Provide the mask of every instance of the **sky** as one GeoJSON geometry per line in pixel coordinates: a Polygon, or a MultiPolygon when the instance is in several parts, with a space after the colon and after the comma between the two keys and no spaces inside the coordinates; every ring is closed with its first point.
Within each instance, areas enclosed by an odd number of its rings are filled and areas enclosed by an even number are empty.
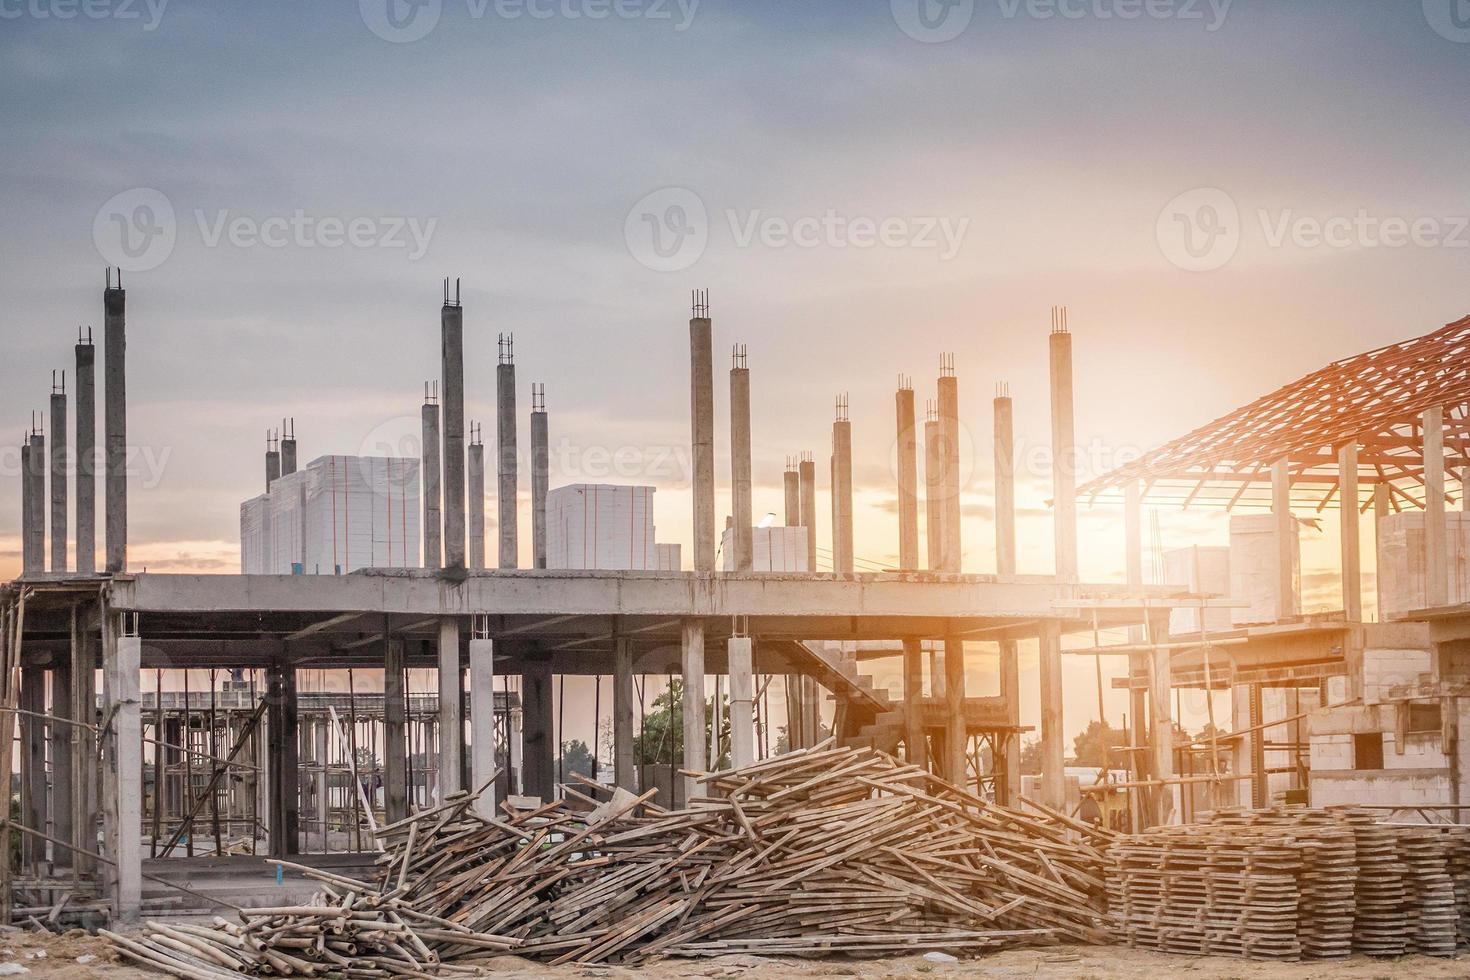
{"type": "MultiPolygon", "coordinates": [[[[103,267],[121,264],[128,290],[132,564],[155,571],[237,571],[239,501],[261,490],[265,430],[292,416],[304,458],[362,450],[415,430],[423,382],[437,376],[441,278],[462,278],[470,419],[491,420],[496,335],[514,331],[524,419],[532,380],[547,385],[554,481],[655,484],[660,539],[689,541],[687,323],[690,289],[711,290],[718,379],[731,344],[747,344],[752,373],[756,514],[779,510],[785,456],[812,450],[824,474],[835,396],[848,393],[855,443],[856,555],[879,565],[896,561],[892,392],[901,373],[931,398],[941,352],[955,353],[966,442],[964,570],[993,571],[989,398],[1003,381],[1016,399],[1021,572],[1051,572],[1046,341],[1051,305],[1067,305],[1076,353],[1077,435],[1091,473],[1180,434],[1335,358],[1424,333],[1469,313],[1470,10],[1465,0],[892,0],[888,2],[681,0],[254,0],[0,0],[0,422],[0,579],[18,572],[19,442],[32,410],[45,406],[52,369],[69,369],[78,325],[100,328],[103,267]]],[[[1121,580],[1124,554],[1116,506],[1081,511],[1082,578],[1121,580]]],[[[1221,514],[1159,508],[1160,543],[1226,543],[1221,514]]],[[[1329,574],[1337,548],[1330,526],[1307,539],[1308,608],[1340,606],[1329,574]]],[[[728,512],[727,390],[717,384],[719,513],[728,512]]],[[[1068,727],[1085,723],[1091,679],[1069,679],[1068,727]]]]}

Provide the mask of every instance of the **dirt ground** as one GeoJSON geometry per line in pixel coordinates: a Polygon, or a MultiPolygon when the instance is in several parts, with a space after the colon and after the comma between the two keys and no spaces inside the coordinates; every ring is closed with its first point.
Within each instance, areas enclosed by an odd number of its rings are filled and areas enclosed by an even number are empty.
{"type": "MultiPolygon", "coordinates": [[[[1346,962],[1273,964],[1218,957],[1175,956],[1115,947],[1064,946],[1004,952],[952,963],[934,963],[921,956],[876,960],[800,960],[731,956],[708,960],[671,960],[635,969],[616,967],[547,967],[514,957],[501,957],[485,967],[483,976],[504,980],[562,978],[683,980],[737,980],[781,980],[788,977],[856,977],[944,979],[950,977],[1043,978],[1047,980],[1091,980],[1095,978],[1151,978],[1188,977],[1192,980],[1311,980],[1346,977],[1352,980],[1390,980],[1413,977],[1417,980],[1445,980],[1470,976],[1470,955],[1450,960],[1414,956],[1388,961],[1356,957],[1346,962]]],[[[165,975],[128,965],[119,959],[105,941],[78,931],[66,936],[22,932],[0,935],[0,977],[6,976],[4,964],[17,963],[30,972],[14,976],[62,980],[144,980],[165,975]]]]}

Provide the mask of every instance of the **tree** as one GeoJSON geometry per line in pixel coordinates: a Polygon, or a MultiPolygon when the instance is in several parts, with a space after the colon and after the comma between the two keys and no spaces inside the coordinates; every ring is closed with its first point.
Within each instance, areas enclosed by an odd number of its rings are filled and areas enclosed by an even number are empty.
{"type": "MultiPolygon", "coordinates": [[[[682,714],[683,684],[681,679],[675,678],[669,689],[655,698],[651,710],[644,717],[642,730],[634,739],[635,758],[638,765],[682,765],[684,760],[683,719],[682,714]]],[[[708,743],[713,723],[713,699],[705,699],[705,738],[708,743]]],[[[730,733],[727,710],[721,712],[722,724],[720,743],[722,747],[729,745],[730,733]]],[[[723,768],[728,765],[728,755],[723,752],[721,758],[710,763],[712,768],[723,768]]],[[[722,704],[728,707],[728,698],[723,698],[722,704]]]]}
{"type": "Polygon", "coordinates": [[[573,740],[562,743],[562,753],[558,761],[558,773],[562,781],[570,782],[575,773],[592,779],[595,773],[595,761],[587,744],[581,740],[573,740]]]}
{"type": "Polygon", "coordinates": [[[1080,766],[1092,766],[1102,768],[1111,768],[1122,761],[1118,754],[1109,750],[1125,746],[1125,734],[1120,730],[1114,728],[1104,722],[1093,720],[1087,728],[1074,738],[1074,752],[1076,764],[1080,766]]]}
{"type": "Polygon", "coordinates": [[[1040,775],[1042,767],[1042,758],[1041,743],[1039,738],[1034,738],[1023,742],[1021,750],[1020,761],[1022,775],[1040,775]]]}

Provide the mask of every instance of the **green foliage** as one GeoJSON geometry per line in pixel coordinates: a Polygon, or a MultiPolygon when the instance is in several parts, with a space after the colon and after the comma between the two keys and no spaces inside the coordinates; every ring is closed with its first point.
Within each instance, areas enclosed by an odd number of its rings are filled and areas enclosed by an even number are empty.
{"type": "Polygon", "coordinates": [[[1094,720],[1090,722],[1087,728],[1074,738],[1074,753],[1076,765],[1106,768],[1122,765],[1124,761],[1119,753],[1109,751],[1125,745],[1125,733],[1102,722],[1094,720]]]}
{"type": "MultiPolygon", "coordinates": [[[[639,765],[682,765],[684,760],[683,720],[682,713],[683,687],[682,680],[675,678],[670,688],[655,699],[651,710],[644,717],[642,732],[634,738],[635,759],[639,765]]],[[[722,724],[719,744],[726,749],[729,745],[728,698],[722,698],[722,705],[727,709],[721,712],[722,724]]],[[[705,737],[707,743],[713,724],[713,699],[706,699],[705,712],[705,737]]],[[[728,767],[728,751],[723,751],[720,759],[711,763],[712,768],[728,767]]]]}
{"type": "Polygon", "coordinates": [[[562,744],[562,753],[558,761],[558,772],[562,781],[570,781],[575,773],[590,778],[595,776],[595,759],[587,744],[581,740],[571,740],[562,744]]]}

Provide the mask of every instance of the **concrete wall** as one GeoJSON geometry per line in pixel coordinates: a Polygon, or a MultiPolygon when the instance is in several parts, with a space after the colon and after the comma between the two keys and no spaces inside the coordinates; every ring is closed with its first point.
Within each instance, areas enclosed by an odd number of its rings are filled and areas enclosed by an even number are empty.
{"type": "Polygon", "coordinates": [[[657,570],[659,559],[656,545],[653,503],[655,488],[648,486],[620,486],[596,484],[576,484],[552,489],[547,496],[547,564],[553,569],[657,570]]]}
{"type": "Polygon", "coordinates": [[[1231,610],[1233,625],[1273,623],[1283,618],[1298,614],[1300,609],[1300,546],[1299,525],[1293,520],[1291,527],[1292,578],[1294,600],[1285,611],[1277,609],[1278,558],[1275,515],[1269,514],[1234,514],[1230,520],[1230,552],[1231,598],[1249,603],[1247,607],[1231,610]]]}
{"type": "MultiPolygon", "coordinates": [[[[1382,607],[1379,618],[1392,619],[1427,606],[1424,528],[1425,515],[1421,510],[1388,515],[1378,521],[1378,574],[1382,607]]],[[[1449,605],[1470,602],[1470,516],[1462,512],[1447,512],[1445,516],[1449,590],[1449,605]]]]}
{"type": "MultiPolygon", "coordinates": [[[[781,572],[807,572],[807,528],[800,527],[776,526],[752,529],[752,571],[781,572]]],[[[724,531],[721,544],[723,569],[727,572],[735,572],[734,527],[727,527],[724,531]]]]}
{"type": "MultiPolygon", "coordinates": [[[[1230,556],[1230,549],[1225,547],[1191,546],[1164,551],[1165,583],[1184,583],[1190,592],[1230,596],[1232,591],[1230,556]]],[[[1180,608],[1170,611],[1170,632],[1175,635],[1196,634],[1201,631],[1199,609],[1180,608]]],[[[1205,610],[1205,626],[1210,631],[1227,631],[1233,628],[1232,610],[1227,607],[1205,610]]]]}

